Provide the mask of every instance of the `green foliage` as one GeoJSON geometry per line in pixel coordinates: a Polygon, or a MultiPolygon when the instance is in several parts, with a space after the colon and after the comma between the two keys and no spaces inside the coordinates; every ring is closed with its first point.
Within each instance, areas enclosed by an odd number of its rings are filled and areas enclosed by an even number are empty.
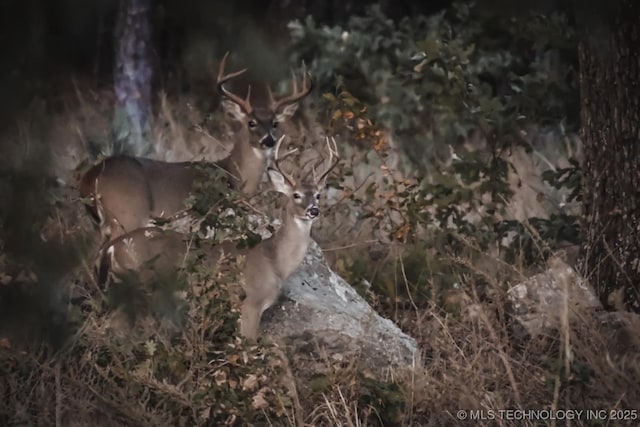
{"type": "Polygon", "coordinates": [[[220,168],[206,163],[195,165],[196,173],[199,178],[196,182],[187,203],[191,213],[197,220],[199,226],[194,231],[203,236],[207,235],[209,230],[216,230],[212,243],[220,243],[231,238],[238,241],[239,247],[251,247],[258,243],[261,239],[257,233],[252,232],[249,226],[248,210],[244,202],[245,196],[229,187],[229,178],[226,172],[220,168]]]}
{"type": "MultiPolygon", "coordinates": [[[[508,182],[516,167],[508,162],[513,147],[530,151],[534,148],[527,135],[530,129],[578,128],[577,47],[574,30],[562,14],[542,16],[529,13],[517,19],[494,15],[473,3],[457,3],[446,11],[432,16],[410,16],[396,22],[387,18],[376,5],[369,7],[363,16],[354,16],[342,27],[318,26],[312,18],[290,24],[292,57],[297,63],[302,57],[310,64],[317,84],[326,92],[323,98],[329,133],[348,133],[369,152],[365,158],[385,169],[390,137],[401,148],[411,165],[403,170],[408,179],[392,178],[370,183],[362,193],[339,184],[335,187],[346,189],[350,202],[362,212],[359,218],[377,220],[376,228],[386,232],[389,240],[403,243],[407,251],[405,285],[393,267],[388,275],[378,272],[374,277],[357,262],[345,263],[343,270],[358,281],[366,279],[380,295],[393,301],[408,298],[406,289],[420,302],[450,288],[462,277],[484,280],[468,266],[451,260],[476,256],[494,249],[508,260],[523,260],[528,264],[543,261],[558,245],[577,241],[576,220],[563,210],[546,219],[531,218],[525,223],[505,219],[505,209],[516,189],[508,182]]],[[[569,200],[577,198],[579,178],[576,167],[543,176],[552,186],[573,188],[569,200]]]]}
{"type": "Polygon", "coordinates": [[[312,64],[314,75],[321,87],[331,92],[333,87],[345,88],[369,107],[376,122],[402,136],[404,149],[416,165],[424,167],[434,161],[434,151],[468,136],[471,131],[480,130],[492,148],[501,148],[519,141],[521,129],[528,124],[552,125],[563,119],[576,126],[577,88],[575,75],[576,59],[574,35],[565,18],[559,15],[529,16],[521,20],[498,19],[487,15],[477,6],[459,3],[451,11],[431,16],[410,16],[396,23],[385,17],[377,6],[369,7],[365,16],[353,16],[345,27],[318,27],[310,16],[304,23],[294,22],[290,24],[294,59],[305,58],[312,64]]]}
{"type": "Polygon", "coordinates": [[[571,167],[561,168],[555,171],[551,170],[543,172],[543,179],[554,187],[559,189],[564,187],[570,190],[569,194],[566,201],[568,202],[577,201],[581,201],[581,184],[582,176],[580,166],[575,158],[570,158],[571,167]]]}

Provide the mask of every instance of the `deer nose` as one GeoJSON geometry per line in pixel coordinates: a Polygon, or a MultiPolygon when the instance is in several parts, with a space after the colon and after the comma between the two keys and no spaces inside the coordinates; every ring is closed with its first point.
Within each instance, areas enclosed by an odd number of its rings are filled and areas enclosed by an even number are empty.
{"type": "Polygon", "coordinates": [[[260,144],[268,148],[273,148],[276,144],[276,142],[274,138],[271,134],[272,133],[269,133],[263,137],[260,144]]]}
{"type": "Polygon", "coordinates": [[[318,217],[320,213],[320,211],[318,207],[316,206],[312,206],[307,210],[307,214],[309,218],[314,219],[318,217]]]}

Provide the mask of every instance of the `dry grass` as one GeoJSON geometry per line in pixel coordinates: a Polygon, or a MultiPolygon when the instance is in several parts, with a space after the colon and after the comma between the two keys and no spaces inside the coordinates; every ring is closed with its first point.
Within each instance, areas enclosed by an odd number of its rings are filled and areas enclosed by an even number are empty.
{"type": "MultiPolygon", "coordinates": [[[[235,282],[234,278],[198,278],[189,279],[192,284],[201,283],[182,295],[186,318],[178,328],[163,316],[140,315],[133,324],[95,293],[84,293],[81,320],[63,346],[52,353],[50,346],[22,349],[16,343],[5,341],[1,352],[2,370],[0,417],[4,424],[73,425],[220,425],[225,424],[339,426],[402,425],[408,426],[473,425],[568,425],[564,422],[517,421],[505,413],[501,418],[475,422],[459,419],[458,410],[496,418],[501,410],[557,410],[604,409],[639,410],[640,389],[638,385],[640,338],[635,324],[604,325],[593,313],[573,313],[558,330],[525,341],[514,337],[498,303],[483,301],[473,294],[463,294],[463,309],[459,315],[448,314],[434,306],[397,313],[403,328],[414,335],[420,343],[421,356],[412,367],[390,369],[386,372],[368,372],[365,360],[338,361],[319,348],[311,354],[286,354],[272,347],[247,347],[233,339],[240,296],[224,282],[235,282]]],[[[601,425],[582,418],[570,425],[601,425]]],[[[635,425],[616,422],[610,425],[635,425]]]]}
{"type": "MultiPolygon", "coordinates": [[[[410,378],[408,392],[414,399],[414,413],[408,417],[425,424],[440,420],[436,425],[467,425],[456,416],[459,410],[481,410],[487,415],[492,411],[511,409],[533,410],[538,409],[554,410],[616,408],[638,411],[638,389],[636,379],[606,363],[616,347],[611,338],[611,331],[601,327],[596,319],[585,317],[555,333],[523,343],[514,342],[503,322],[499,321],[486,304],[475,304],[468,306],[461,320],[454,321],[433,314],[422,320],[431,326],[428,336],[419,337],[426,343],[426,366],[407,373],[410,378]]],[[[519,421],[505,418],[485,425],[527,425],[519,421]]],[[[572,425],[591,425],[584,418],[572,425]]],[[[539,425],[533,419],[530,425],[539,425]]]]}

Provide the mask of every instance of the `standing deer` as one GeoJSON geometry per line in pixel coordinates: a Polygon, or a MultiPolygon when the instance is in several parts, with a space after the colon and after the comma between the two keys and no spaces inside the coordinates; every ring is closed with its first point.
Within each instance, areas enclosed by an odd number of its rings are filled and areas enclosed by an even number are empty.
{"type": "Polygon", "coordinates": [[[320,215],[319,201],[328,175],[340,160],[335,140],[327,138],[329,157],[327,169],[318,177],[313,176],[313,180],[297,182],[281,169],[278,154],[282,139],[276,145],[274,156],[274,168],[267,168],[268,176],[275,190],[287,196],[286,214],[282,226],[269,238],[256,245],[247,253],[244,272],[246,297],[241,307],[241,334],[248,339],[255,340],[258,332],[260,320],[264,311],[273,305],[280,295],[282,284],[300,265],[311,241],[310,233],[312,224],[320,215]]]}
{"type": "MultiPolygon", "coordinates": [[[[255,341],[263,312],[274,304],[280,294],[282,284],[300,265],[306,253],[311,240],[310,232],[312,224],[320,216],[319,200],[326,183],[326,177],[340,160],[335,140],[326,138],[329,154],[328,165],[324,172],[318,177],[313,176],[312,181],[297,182],[282,170],[280,164],[284,158],[279,158],[278,154],[284,135],[278,140],[274,153],[274,168],[267,168],[269,179],[275,190],[287,196],[286,214],[282,225],[272,236],[245,252],[244,285],[246,296],[241,309],[241,334],[248,339],[255,341]]],[[[106,244],[101,251],[101,264],[109,268],[111,274],[117,277],[135,271],[145,275],[149,268],[155,273],[168,271],[180,266],[188,251],[188,244],[183,235],[170,230],[163,230],[157,227],[147,227],[134,230],[119,237],[106,244]]],[[[233,253],[233,248],[224,244],[212,249],[207,258],[211,264],[215,264],[220,252],[233,253]]]]}
{"type": "MultiPolygon", "coordinates": [[[[87,171],[80,181],[80,197],[92,201],[87,210],[99,225],[103,242],[138,228],[148,226],[153,218],[170,218],[185,209],[185,201],[199,177],[194,162],[173,163],[129,156],[114,156],[105,159],[87,171]]],[[[251,104],[251,86],[244,98],[233,93],[225,88],[225,83],[245,73],[246,69],[224,74],[228,52],[221,61],[217,78],[217,89],[221,96],[225,111],[243,124],[248,136],[237,142],[228,157],[205,166],[224,169],[229,177],[229,186],[252,196],[257,190],[267,164],[268,155],[282,134],[280,124],[290,118],[296,111],[300,100],[309,94],[312,88],[311,78],[303,64],[302,88],[298,88],[297,78],[292,71],[292,93],[276,100],[267,85],[269,104],[265,107],[256,107],[251,104]]]]}

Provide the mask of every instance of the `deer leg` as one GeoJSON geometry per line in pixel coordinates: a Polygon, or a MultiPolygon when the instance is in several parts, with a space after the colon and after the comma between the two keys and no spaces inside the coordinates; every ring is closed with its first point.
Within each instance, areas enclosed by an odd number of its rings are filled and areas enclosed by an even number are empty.
{"type": "Polygon", "coordinates": [[[261,308],[247,297],[241,306],[241,335],[254,342],[257,338],[261,314],[259,310],[261,308]]]}
{"type": "Polygon", "coordinates": [[[255,289],[258,292],[247,292],[247,296],[242,304],[241,313],[241,334],[248,339],[255,340],[257,336],[260,322],[263,312],[275,303],[280,293],[280,288],[277,282],[272,283],[268,283],[262,287],[255,289]]]}
{"type": "Polygon", "coordinates": [[[263,299],[261,300],[260,315],[261,316],[263,312],[272,306],[277,300],[280,294],[280,290],[278,286],[274,286],[269,288],[265,294],[263,299]]]}

